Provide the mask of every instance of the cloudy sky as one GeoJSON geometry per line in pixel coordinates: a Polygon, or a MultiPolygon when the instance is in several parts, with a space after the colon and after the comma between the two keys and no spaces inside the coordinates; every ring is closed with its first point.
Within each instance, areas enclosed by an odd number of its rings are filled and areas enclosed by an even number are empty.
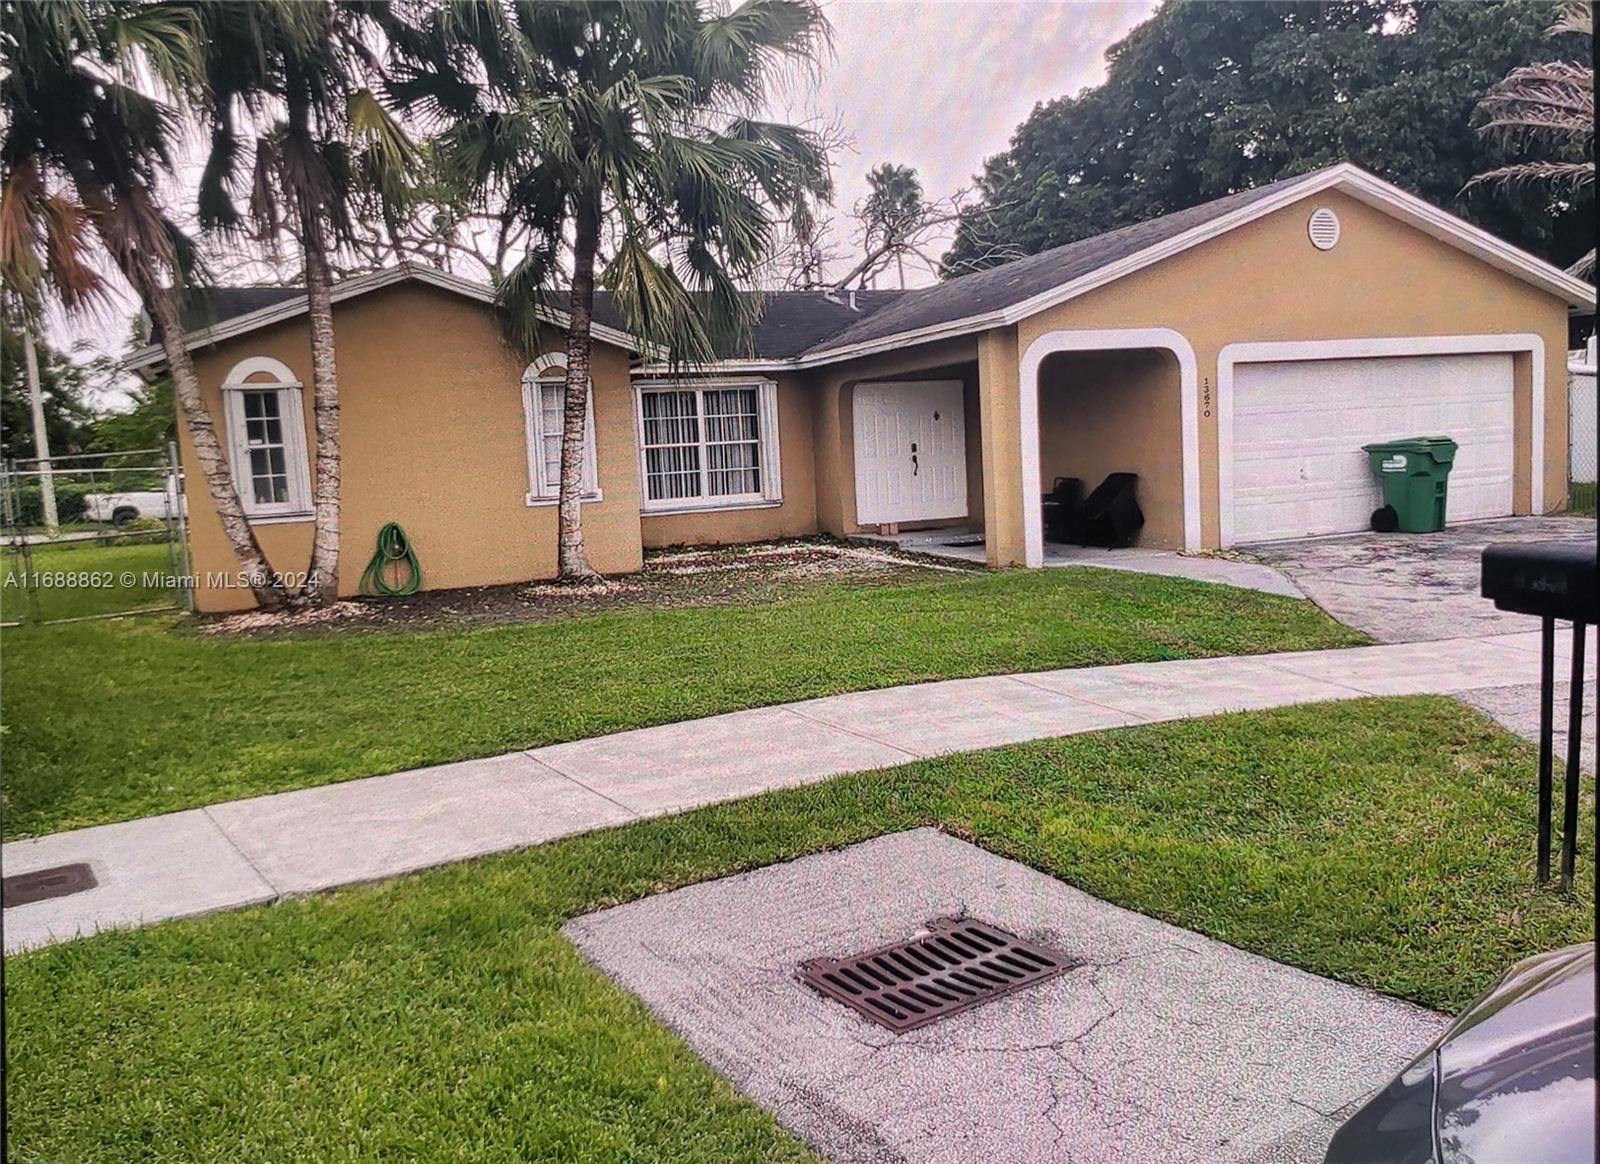
{"type": "MultiPolygon", "coordinates": [[[[835,127],[851,140],[834,158],[839,218],[865,194],[864,172],[882,161],[915,166],[929,198],[943,198],[970,184],[985,157],[1005,148],[1015,127],[1037,103],[1098,84],[1104,78],[1104,51],[1154,10],[1150,0],[824,0],[833,29],[833,50],[812,78],[793,81],[774,94],[772,113],[795,121],[813,121],[835,127]]],[[[54,323],[52,340],[67,347],[84,340],[94,351],[119,352],[126,336],[121,319],[54,323]]],[[[907,283],[931,282],[933,273],[907,267],[907,283]]],[[[848,224],[841,222],[840,246],[849,246],[848,224]]],[[[103,403],[114,408],[120,393],[111,393],[103,403]]]]}
{"type": "MultiPolygon", "coordinates": [[[[835,156],[838,209],[846,211],[865,194],[864,172],[885,161],[916,167],[928,198],[942,198],[971,183],[984,158],[1005,148],[1014,129],[1038,103],[1099,84],[1104,78],[1104,51],[1152,13],[1154,0],[919,0],[829,0],[826,11],[834,29],[834,50],[810,91],[779,105],[789,115],[819,117],[853,137],[853,146],[835,156]]],[[[932,273],[920,272],[919,281],[932,281],[932,273]]]]}

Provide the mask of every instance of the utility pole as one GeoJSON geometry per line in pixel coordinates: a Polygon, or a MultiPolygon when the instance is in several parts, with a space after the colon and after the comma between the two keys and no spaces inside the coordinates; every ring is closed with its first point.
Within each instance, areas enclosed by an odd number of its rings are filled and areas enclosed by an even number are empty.
{"type": "Polygon", "coordinates": [[[42,394],[36,352],[31,329],[24,320],[22,330],[27,380],[30,399],[35,451],[38,464],[44,522],[48,534],[53,537],[60,533],[42,394]]]}

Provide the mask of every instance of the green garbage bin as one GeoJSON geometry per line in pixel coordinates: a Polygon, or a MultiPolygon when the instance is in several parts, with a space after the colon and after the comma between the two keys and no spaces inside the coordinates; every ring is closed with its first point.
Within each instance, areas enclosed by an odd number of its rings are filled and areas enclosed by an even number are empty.
{"type": "Polygon", "coordinates": [[[1379,532],[1402,531],[1412,533],[1438,532],[1445,527],[1448,480],[1458,445],[1449,437],[1422,437],[1363,445],[1373,471],[1381,484],[1384,505],[1372,515],[1372,528],[1379,532]]]}

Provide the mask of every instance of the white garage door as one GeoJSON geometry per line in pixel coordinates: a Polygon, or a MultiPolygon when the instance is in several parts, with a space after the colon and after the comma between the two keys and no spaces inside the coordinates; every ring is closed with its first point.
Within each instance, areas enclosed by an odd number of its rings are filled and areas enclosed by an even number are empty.
{"type": "Polygon", "coordinates": [[[1448,435],[1461,446],[1450,477],[1447,522],[1509,515],[1512,511],[1513,452],[1513,367],[1511,354],[1487,354],[1319,360],[1239,365],[1235,370],[1233,412],[1233,541],[1242,543],[1365,530],[1382,497],[1361,446],[1378,441],[1415,436],[1448,435]]]}

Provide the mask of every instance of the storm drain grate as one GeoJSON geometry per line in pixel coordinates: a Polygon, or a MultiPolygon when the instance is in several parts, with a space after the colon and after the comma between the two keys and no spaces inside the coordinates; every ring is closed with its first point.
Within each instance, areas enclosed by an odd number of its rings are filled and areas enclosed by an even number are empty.
{"type": "Polygon", "coordinates": [[[0,883],[3,893],[3,907],[10,908],[48,899],[66,896],[97,887],[98,883],[88,863],[75,863],[38,870],[6,877],[0,883]]]}
{"type": "Polygon", "coordinates": [[[910,1031],[1053,977],[1081,964],[1058,951],[1032,944],[996,927],[969,919],[943,918],[930,922],[925,935],[843,959],[816,958],[801,964],[796,971],[801,982],[895,1032],[910,1031]]]}

